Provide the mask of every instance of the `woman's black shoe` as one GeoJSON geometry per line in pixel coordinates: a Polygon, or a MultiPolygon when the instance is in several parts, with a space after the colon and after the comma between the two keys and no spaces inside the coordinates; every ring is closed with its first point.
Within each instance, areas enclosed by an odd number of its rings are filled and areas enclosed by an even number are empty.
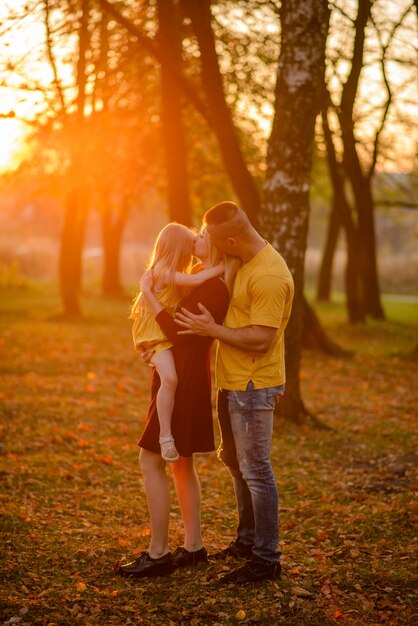
{"type": "Polygon", "coordinates": [[[173,556],[173,564],[175,568],[183,567],[188,566],[194,566],[201,562],[208,562],[207,552],[204,546],[196,551],[189,551],[183,547],[178,547],[173,556]]]}
{"type": "Polygon", "coordinates": [[[143,552],[134,562],[119,566],[118,572],[121,576],[138,578],[147,577],[163,576],[171,574],[174,570],[173,559],[170,552],[159,558],[154,559],[149,556],[148,552],[143,552]]]}

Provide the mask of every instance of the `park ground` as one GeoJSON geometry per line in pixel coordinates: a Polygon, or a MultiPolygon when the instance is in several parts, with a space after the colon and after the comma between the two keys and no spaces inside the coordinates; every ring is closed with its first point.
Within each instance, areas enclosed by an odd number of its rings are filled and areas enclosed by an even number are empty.
{"type": "MultiPolygon", "coordinates": [[[[417,475],[416,422],[418,399],[418,363],[412,351],[418,340],[418,303],[384,301],[388,320],[350,327],[341,304],[322,305],[317,309],[332,338],[355,353],[352,358],[338,359],[307,350],[303,355],[301,382],[306,404],[327,429],[293,425],[277,419],[274,428],[272,457],[281,497],[281,544],[283,571],[281,580],[239,587],[221,585],[217,579],[236,564],[214,562],[158,579],[126,581],[113,573],[118,563],[147,548],[149,537],[146,503],[137,460],[136,440],[144,423],[149,395],[150,371],[132,351],[128,313],[129,300],[104,300],[97,294],[84,298],[85,319],[79,323],[59,318],[59,298],[53,286],[35,282],[0,292],[1,524],[2,541],[0,615],[3,624],[65,626],[150,625],[226,626],[232,624],[284,624],[288,626],[324,626],[335,624],[362,626],[413,626],[418,615],[416,560],[417,475]]],[[[229,474],[213,453],[196,457],[203,493],[203,528],[208,553],[224,547],[234,536],[237,516],[229,474]]],[[[181,519],[174,503],[170,531],[173,549],[182,543],[181,519]]]]}

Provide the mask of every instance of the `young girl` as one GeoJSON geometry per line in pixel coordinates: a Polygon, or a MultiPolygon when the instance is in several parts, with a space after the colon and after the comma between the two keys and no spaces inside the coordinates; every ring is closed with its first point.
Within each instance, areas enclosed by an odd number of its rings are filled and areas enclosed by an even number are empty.
{"type": "MultiPolygon", "coordinates": [[[[224,270],[223,262],[194,274],[190,274],[192,264],[195,236],[190,229],[180,224],[170,223],[162,229],[156,240],[148,265],[153,274],[153,290],[159,301],[173,314],[183,294],[182,290],[200,285],[209,279],[221,275],[224,270]]],[[[132,332],[135,349],[140,352],[152,348],[155,352],[150,363],[156,367],[161,383],[156,399],[160,430],[159,440],[162,458],[166,461],[172,462],[177,461],[179,457],[171,430],[171,419],[177,382],[177,376],[170,343],[162,332],[152,312],[143,296],[140,292],[132,307],[131,316],[134,320],[132,332]]]]}

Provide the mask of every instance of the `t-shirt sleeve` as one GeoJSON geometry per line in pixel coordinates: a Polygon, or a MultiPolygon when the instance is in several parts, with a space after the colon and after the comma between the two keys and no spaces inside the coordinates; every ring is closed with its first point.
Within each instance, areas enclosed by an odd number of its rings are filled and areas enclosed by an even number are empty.
{"type": "MultiPolygon", "coordinates": [[[[202,313],[198,306],[199,302],[208,310],[218,324],[222,323],[226,314],[229,303],[229,296],[227,287],[220,279],[215,278],[209,280],[192,290],[189,295],[182,300],[179,306],[184,308],[195,314],[202,313]]],[[[156,320],[164,333],[171,342],[177,344],[185,340],[189,335],[178,335],[177,332],[183,328],[176,323],[171,315],[165,309],[156,316],[156,320]]]]}
{"type": "Polygon", "coordinates": [[[286,303],[291,296],[289,286],[287,280],[283,277],[275,275],[265,275],[257,278],[250,287],[251,306],[250,311],[250,324],[268,326],[275,328],[279,328],[281,324],[286,303]]]}

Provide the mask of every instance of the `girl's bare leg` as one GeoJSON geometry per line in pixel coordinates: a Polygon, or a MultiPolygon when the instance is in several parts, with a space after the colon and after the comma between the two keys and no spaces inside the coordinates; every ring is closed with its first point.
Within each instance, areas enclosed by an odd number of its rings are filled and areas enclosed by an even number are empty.
{"type": "Polygon", "coordinates": [[[169,480],[166,474],[166,467],[165,463],[160,455],[143,449],[141,449],[139,457],[143,478],[149,513],[151,530],[151,537],[148,552],[151,558],[159,558],[169,552],[168,539],[169,520],[170,510],[170,497],[169,480]]]}
{"type": "Polygon", "coordinates": [[[171,419],[174,406],[175,393],[177,385],[177,376],[174,359],[171,350],[165,350],[153,356],[151,362],[156,368],[160,378],[161,383],[156,398],[156,403],[160,427],[160,439],[161,451],[163,459],[167,461],[176,461],[179,457],[178,453],[175,447],[171,429],[171,419]]]}
{"type": "Polygon", "coordinates": [[[194,461],[193,457],[180,457],[179,461],[171,466],[177,496],[182,516],[185,535],[184,542],[184,546],[190,553],[199,550],[203,547],[203,542],[201,532],[201,497],[200,482],[194,465],[194,461]]]}

